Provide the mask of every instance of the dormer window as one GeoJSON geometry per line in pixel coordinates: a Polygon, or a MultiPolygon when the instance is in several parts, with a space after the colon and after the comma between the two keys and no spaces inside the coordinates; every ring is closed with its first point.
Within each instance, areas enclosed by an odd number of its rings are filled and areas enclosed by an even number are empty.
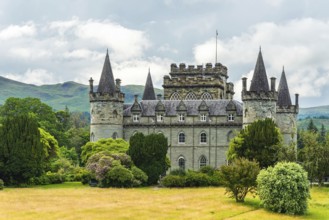
{"type": "Polygon", "coordinates": [[[163,122],[163,114],[158,114],[157,117],[157,122],[163,122]]]}
{"type": "Polygon", "coordinates": [[[182,113],[178,115],[179,122],[184,122],[185,120],[185,114],[182,114],[182,113]]]}
{"type": "Polygon", "coordinates": [[[205,114],[201,114],[200,117],[200,121],[202,122],[206,122],[207,119],[207,115],[205,114]]]}
{"type": "Polygon", "coordinates": [[[140,118],[139,119],[139,114],[133,114],[133,122],[139,122],[140,118]]]}
{"type": "Polygon", "coordinates": [[[234,115],[233,114],[229,114],[228,116],[228,120],[229,122],[233,122],[234,120],[234,115]]]}

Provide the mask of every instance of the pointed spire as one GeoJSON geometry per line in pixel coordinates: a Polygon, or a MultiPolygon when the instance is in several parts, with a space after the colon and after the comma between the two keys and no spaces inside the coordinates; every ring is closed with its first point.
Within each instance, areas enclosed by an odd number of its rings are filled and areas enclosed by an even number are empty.
{"type": "Polygon", "coordinates": [[[107,53],[105,59],[101,76],[98,87],[97,92],[102,93],[109,93],[111,94],[115,92],[115,86],[114,79],[113,75],[110,61],[108,52],[108,48],[107,50],[107,53]]]}
{"type": "Polygon", "coordinates": [[[279,85],[278,90],[278,98],[277,105],[280,106],[288,106],[292,105],[292,104],[291,100],[288,86],[285,73],[284,66],[283,67],[283,68],[279,85]]]}
{"type": "Polygon", "coordinates": [[[265,91],[269,91],[269,86],[264,63],[262,55],[261,48],[260,48],[253,76],[250,87],[250,91],[258,91],[256,92],[265,91]]]}
{"type": "Polygon", "coordinates": [[[144,92],[142,99],[143,100],[156,100],[156,98],[155,94],[152,80],[150,72],[150,67],[149,70],[146,83],[145,85],[144,92]]]}

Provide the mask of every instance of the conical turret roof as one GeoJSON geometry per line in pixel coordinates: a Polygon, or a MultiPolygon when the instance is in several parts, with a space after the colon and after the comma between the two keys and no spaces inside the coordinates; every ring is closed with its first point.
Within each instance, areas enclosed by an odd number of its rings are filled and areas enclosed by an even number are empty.
{"type": "Polygon", "coordinates": [[[115,92],[115,86],[113,74],[109,57],[108,50],[105,59],[101,76],[98,87],[97,92],[102,93],[109,93],[111,94],[115,92]]]}
{"type": "Polygon", "coordinates": [[[150,68],[149,70],[149,74],[148,72],[147,80],[145,85],[144,92],[142,99],[143,100],[156,100],[156,98],[155,94],[152,80],[150,72],[150,68]]]}
{"type": "Polygon", "coordinates": [[[256,92],[265,91],[269,91],[269,86],[264,63],[261,50],[260,49],[258,56],[253,76],[250,87],[250,91],[258,91],[256,92]]]}
{"type": "Polygon", "coordinates": [[[287,106],[292,105],[291,99],[287,82],[285,72],[283,67],[283,69],[278,89],[278,98],[277,105],[280,106],[287,106]]]}

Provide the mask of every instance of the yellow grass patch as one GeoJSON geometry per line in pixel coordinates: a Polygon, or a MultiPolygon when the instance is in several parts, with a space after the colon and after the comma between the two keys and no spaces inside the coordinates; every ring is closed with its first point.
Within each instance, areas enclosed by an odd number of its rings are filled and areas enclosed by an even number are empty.
{"type": "MultiPolygon", "coordinates": [[[[308,215],[301,217],[294,217],[272,213],[260,208],[258,199],[248,198],[245,204],[237,204],[235,201],[224,196],[224,188],[197,188],[177,189],[155,188],[121,189],[107,188],[109,189],[93,188],[75,183],[66,183],[66,184],[49,187],[23,188],[19,189],[13,188],[6,188],[4,191],[0,191],[0,219],[89,219],[257,219],[302,219],[311,218],[318,216],[317,209],[311,210],[308,215]]],[[[316,203],[328,205],[328,191],[326,191],[327,195],[317,197],[316,203]]],[[[314,193],[323,195],[322,191],[314,193]]]]}

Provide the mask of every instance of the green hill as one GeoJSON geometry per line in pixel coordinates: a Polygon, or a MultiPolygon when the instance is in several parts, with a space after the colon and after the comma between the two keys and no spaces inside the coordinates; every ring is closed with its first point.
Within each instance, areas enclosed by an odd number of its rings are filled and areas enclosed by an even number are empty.
{"type": "MultiPolygon", "coordinates": [[[[88,94],[89,90],[89,86],[73,82],[68,82],[50,85],[34,86],[36,85],[27,84],[8,79],[0,76],[0,104],[3,104],[7,98],[12,97],[24,98],[25,97],[32,97],[39,98],[43,102],[51,106],[56,110],[60,110],[65,108],[66,105],[72,111],[89,112],[89,99],[88,94]]],[[[126,85],[121,88],[125,95],[125,103],[132,103],[134,100],[134,95],[138,94],[141,99],[144,90],[144,86],[138,85],[126,85]]],[[[162,89],[155,89],[156,94],[163,93],[162,89]]]]}

